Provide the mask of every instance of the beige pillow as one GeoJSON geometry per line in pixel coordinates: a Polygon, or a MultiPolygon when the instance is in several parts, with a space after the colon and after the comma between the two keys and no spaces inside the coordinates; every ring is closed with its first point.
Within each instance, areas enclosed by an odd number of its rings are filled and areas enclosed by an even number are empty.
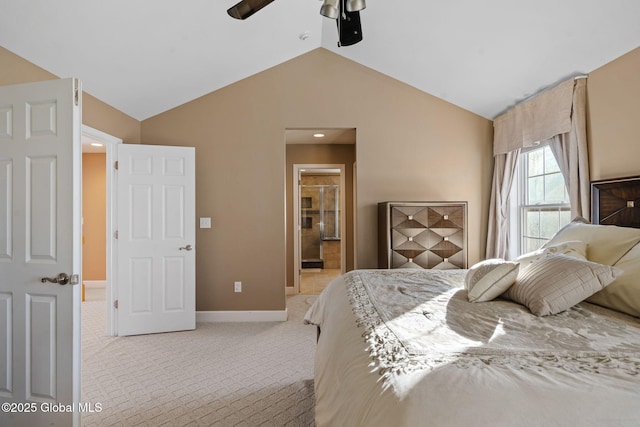
{"type": "Polygon", "coordinates": [[[599,291],[613,281],[619,272],[616,268],[563,255],[550,255],[533,262],[519,272],[515,283],[507,292],[508,298],[529,308],[534,315],[541,316],[559,313],[570,308],[599,291]]]}
{"type": "Polygon", "coordinates": [[[555,245],[545,246],[535,251],[524,254],[516,258],[514,261],[520,263],[520,269],[524,268],[533,262],[547,255],[557,254],[561,254],[584,260],[586,260],[587,244],[581,241],[568,241],[555,245]]]}
{"type": "Polygon", "coordinates": [[[502,259],[490,259],[480,262],[472,266],[468,271],[465,277],[465,288],[468,292],[468,299],[472,302],[481,302],[490,301],[503,293],[514,284],[520,265],[516,262],[509,262],[502,259]]]}
{"type": "Polygon", "coordinates": [[[570,223],[558,231],[554,237],[542,247],[544,248],[570,241],[581,241],[587,243],[587,259],[594,262],[607,265],[613,265],[617,262],[634,246],[640,241],[640,229],[631,228],[608,225],[596,225],[584,223],[584,219],[580,218],[576,218],[570,223]]]}
{"type": "Polygon", "coordinates": [[[623,272],[617,277],[615,281],[602,290],[590,297],[587,301],[628,314],[633,316],[640,317],[640,243],[635,246],[621,259],[614,265],[623,272]]]}

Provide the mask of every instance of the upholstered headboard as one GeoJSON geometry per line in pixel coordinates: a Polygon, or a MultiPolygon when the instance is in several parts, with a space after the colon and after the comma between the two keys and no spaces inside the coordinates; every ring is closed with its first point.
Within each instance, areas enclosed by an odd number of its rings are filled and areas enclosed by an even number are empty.
{"type": "Polygon", "coordinates": [[[613,225],[628,227],[640,228],[640,176],[614,179],[594,181],[591,183],[592,197],[592,224],[613,225]]]}

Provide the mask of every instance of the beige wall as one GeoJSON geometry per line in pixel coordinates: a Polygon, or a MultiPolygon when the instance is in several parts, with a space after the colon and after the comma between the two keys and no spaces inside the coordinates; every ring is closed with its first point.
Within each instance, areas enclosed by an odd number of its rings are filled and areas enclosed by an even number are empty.
{"type": "MultiPolygon", "coordinates": [[[[140,122],[130,117],[83,91],[82,123],[86,125],[120,138],[126,143],[140,143],[140,122]]],[[[57,79],[55,75],[25,60],[0,46],[0,85],[7,85],[57,79]]],[[[61,76],[65,77],[77,77],[81,78],[81,76],[61,76]]]]}
{"type": "Polygon", "coordinates": [[[368,268],[377,265],[376,203],[387,200],[465,200],[469,202],[469,261],[477,262],[484,251],[492,161],[491,154],[492,122],[321,48],[142,122],[142,143],[195,146],[197,155],[197,216],[212,216],[213,228],[197,231],[197,310],[281,310],[285,307],[286,261],[285,214],[285,128],[357,128],[357,267],[368,268]],[[243,281],[243,293],[233,293],[234,280],[243,281]]]}
{"type": "Polygon", "coordinates": [[[83,124],[106,133],[115,137],[122,139],[123,143],[134,144],[140,144],[140,122],[84,92],[82,101],[83,109],[83,115],[82,120],[83,124]]]}
{"type": "Polygon", "coordinates": [[[588,102],[588,128],[591,174],[593,180],[640,175],[640,47],[636,49],[589,74],[587,90],[588,102]]]}
{"type": "Polygon", "coordinates": [[[353,169],[356,153],[356,146],[345,144],[335,145],[321,144],[286,145],[286,217],[287,221],[286,228],[286,280],[287,286],[294,286],[294,265],[293,218],[293,169],[293,164],[345,164],[345,202],[346,206],[345,217],[346,224],[342,242],[346,247],[346,272],[354,269],[354,238],[353,215],[353,169]]]}
{"type": "Polygon", "coordinates": [[[82,156],[83,167],[82,176],[82,198],[83,234],[83,257],[82,262],[83,280],[106,280],[106,155],[99,153],[86,154],[82,156]]]}
{"type": "MultiPolygon", "coordinates": [[[[357,131],[357,213],[358,219],[357,266],[365,268],[376,265],[375,203],[387,200],[467,200],[469,204],[469,263],[475,263],[484,252],[488,198],[492,165],[491,154],[492,129],[489,121],[322,49],[319,49],[141,123],[86,94],[83,98],[83,123],[121,138],[127,143],[146,143],[196,146],[197,150],[197,216],[213,216],[213,229],[197,231],[198,259],[197,284],[198,310],[284,309],[287,249],[285,226],[285,159],[284,128],[355,127],[357,131]],[[244,292],[236,295],[232,292],[233,280],[244,280],[244,292]]],[[[588,74],[588,125],[592,180],[640,174],[640,119],[640,52],[639,48],[588,74]]],[[[57,77],[0,47],[0,85],[39,81],[57,77]]]]}

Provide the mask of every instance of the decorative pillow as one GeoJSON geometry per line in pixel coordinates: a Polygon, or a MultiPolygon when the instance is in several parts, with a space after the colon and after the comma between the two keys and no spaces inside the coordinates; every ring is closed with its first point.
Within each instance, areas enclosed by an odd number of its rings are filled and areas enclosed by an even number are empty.
{"type": "Polygon", "coordinates": [[[640,242],[615,264],[615,267],[621,269],[622,273],[616,277],[616,280],[602,290],[590,297],[587,301],[596,304],[640,318],[640,242]]]}
{"type": "Polygon", "coordinates": [[[577,218],[558,231],[554,237],[542,247],[544,248],[570,241],[581,241],[588,244],[587,251],[587,259],[594,262],[611,266],[615,264],[634,246],[640,241],[640,229],[621,227],[610,225],[596,225],[585,223],[583,218],[577,218]]]}
{"type": "Polygon", "coordinates": [[[564,255],[550,255],[533,262],[519,272],[515,283],[507,292],[508,298],[529,308],[534,315],[541,316],[559,313],[572,307],[599,291],[612,282],[620,272],[617,268],[575,258],[564,255]]]}
{"type": "Polygon", "coordinates": [[[514,284],[519,268],[519,264],[515,262],[509,262],[502,259],[489,259],[480,262],[472,266],[468,271],[465,277],[465,288],[468,292],[468,299],[472,302],[481,302],[490,301],[503,293],[514,284]]]}
{"type": "Polygon", "coordinates": [[[524,254],[515,259],[514,261],[519,263],[521,270],[533,262],[547,255],[557,254],[561,254],[584,260],[586,260],[587,245],[585,242],[577,241],[568,241],[555,245],[546,246],[535,251],[524,254]]]}

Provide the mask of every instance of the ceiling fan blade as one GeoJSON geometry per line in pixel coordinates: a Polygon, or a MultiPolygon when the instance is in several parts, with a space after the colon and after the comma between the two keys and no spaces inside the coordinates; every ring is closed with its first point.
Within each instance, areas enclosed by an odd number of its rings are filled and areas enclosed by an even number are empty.
{"type": "Polygon", "coordinates": [[[232,7],[228,9],[227,13],[232,17],[238,19],[244,20],[275,0],[243,0],[238,3],[232,7]]]}

